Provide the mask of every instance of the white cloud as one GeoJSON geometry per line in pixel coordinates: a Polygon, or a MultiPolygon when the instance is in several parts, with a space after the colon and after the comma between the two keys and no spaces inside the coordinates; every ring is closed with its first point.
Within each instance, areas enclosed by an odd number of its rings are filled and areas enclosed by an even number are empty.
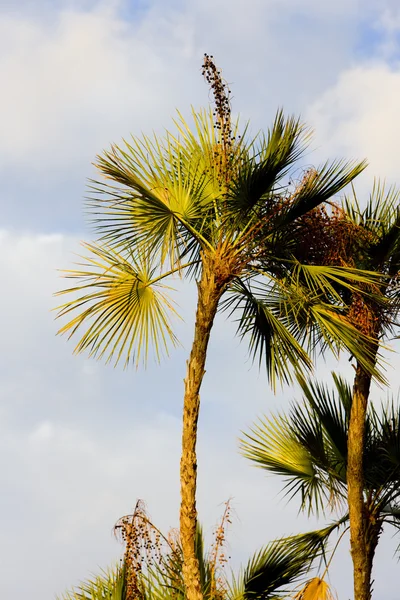
{"type": "MultiPolygon", "coordinates": [[[[179,32],[179,21],[158,23],[160,34],[165,36],[165,27],[173,28],[162,61],[157,50],[157,31],[149,31],[139,23],[128,24],[117,17],[112,9],[100,6],[95,12],[64,10],[48,21],[26,21],[14,16],[4,17],[0,22],[1,55],[0,64],[0,78],[3,82],[0,106],[1,121],[0,128],[2,165],[23,161],[43,173],[62,167],[68,162],[70,167],[89,155],[92,159],[96,151],[130,131],[132,119],[143,128],[149,125],[148,116],[160,114],[160,95],[168,90],[167,96],[173,96],[174,83],[185,59],[184,55],[173,69],[164,69],[169,53],[182,42],[179,32]]],[[[171,107],[167,101],[167,115],[171,107]]]]}
{"type": "Polygon", "coordinates": [[[373,176],[384,178],[391,183],[396,183],[400,170],[400,160],[398,150],[398,142],[400,135],[400,123],[398,117],[398,107],[400,103],[400,68],[392,67],[379,61],[373,63],[355,67],[343,72],[334,86],[326,91],[311,106],[308,113],[308,121],[312,123],[316,130],[316,139],[323,147],[322,152],[354,158],[362,158],[367,157],[370,165],[364,179],[370,185],[373,176]]]}
{"type": "Polygon", "coordinates": [[[167,6],[156,2],[145,11],[132,11],[129,21],[119,16],[126,3],[101,2],[86,9],[71,5],[41,18],[12,13],[3,13],[0,23],[0,79],[3,83],[0,101],[0,156],[3,168],[18,163],[51,179],[61,170],[69,172],[84,161],[86,165],[103,147],[129,133],[169,125],[175,106],[185,109],[190,103],[206,103],[207,93],[198,74],[203,51],[215,52],[229,80],[235,82],[234,91],[239,100],[236,108],[246,115],[253,114],[257,124],[268,125],[278,104],[284,103],[289,109],[302,110],[304,103],[332,79],[341,67],[346,66],[353,42],[357,2],[347,3],[286,2],[284,7],[275,1],[197,2],[167,6]],[[337,18],[341,17],[345,5],[347,21],[341,32],[341,44],[337,45],[337,18]],[[300,20],[301,30],[297,25],[292,13],[300,20]]]}

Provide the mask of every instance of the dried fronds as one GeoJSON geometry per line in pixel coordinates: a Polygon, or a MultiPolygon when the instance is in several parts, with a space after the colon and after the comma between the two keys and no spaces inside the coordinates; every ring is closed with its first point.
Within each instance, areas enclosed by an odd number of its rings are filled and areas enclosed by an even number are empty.
{"type": "Polygon", "coordinates": [[[316,577],[308,581],[301,589],[293,598],[293,600],[335,600],[335,597],[331,588],[327,582],[323,579],[316,577]]]}
{"type": "Polygon", "coordinates": [[[330,203],[330,212],[325,205],[316,208],[303,215],[299,221],[298,233],[299,231],[298,245],[296,249],[296,255],[300,261],[306,264],[314,264],[355,268],[358,252],[367,243],[372,243],[372,234],[359,225],[351,221],[339,205],[330,203]]]}
{"type": "Polygon", "coordinates": [[[224,597],[225,587],[225,579],[221,576],[217,576],[218,567],[223,568],[228,562],[228,558],[224,549],[226,538],[226,530],[229,524],[231,524],[231,506],[229,499],[225,504],[225,508],[220,522],[214,532],[214,541],[212,545],[209,561],[211,574],[211,590],[210,597],[216,599],[224,597]]]}

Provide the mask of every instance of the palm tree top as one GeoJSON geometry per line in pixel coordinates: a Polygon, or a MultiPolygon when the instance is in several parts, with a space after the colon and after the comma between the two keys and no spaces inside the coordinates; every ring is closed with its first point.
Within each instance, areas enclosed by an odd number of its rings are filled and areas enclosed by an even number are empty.
{"type": "Polygon", "coordinates": [[[58,316],[68,319],[58,332],[79,337],[76,352],[86,351],[93,356],[117,363],[146,362],[149,350],[153,348],[157,361],[177,343],[171,320],[177,313],[170,283],[176,277],[201,278],[205,269],[211,269],[218,295],[229,292],[228,308],[244,312],[239,319],[239,333],[250,339],[250,352],[265,363],[272,383],[276,380],[291,381],[294,369],[311,367],[310,351],[316,341],[307,329],[308,351],[302,348],[305,335],[287,324],[281,310],[284,302],[298,306],[301,295],[304,309],[312,308],[312,318],[328,347],[343,343],[372,370],[371,362],[362,348],[360,333],[340,315],[340,300],[335,290],[338,281],[345,287],[354,286],[355,282],[370,281],[370,275],[317,265],[299,265],[305,285],[297,278],[296,286],[290,285],[283,275],[289,263],[296,264],[297,224],[304,216],[339,192],[365,168],[366,162],[333,161],[307,172],[299,184],[292,189],[287,184],[287,178],[309,143],[310,133],[300,121],[279,111],[268,133],[249,138],[247,126],[241,132],[239,122],[231,119],[230,96],[219,72],[207,58],[204,70],[215,92],[215,110],[193,111],[193,127],[178,113],[174,131],[159,137],[134,137],[110,148],[97,157],[95,166],[104,179],[90,182],[87,208],[97,239],[84,246],[86,253],[79,267],[64,272],[75,284],[59,292],[73,297],[58,307],[58,316]],[[316,292],[322,286],[335,301],[335,308],[322,301],[316,292]]]}

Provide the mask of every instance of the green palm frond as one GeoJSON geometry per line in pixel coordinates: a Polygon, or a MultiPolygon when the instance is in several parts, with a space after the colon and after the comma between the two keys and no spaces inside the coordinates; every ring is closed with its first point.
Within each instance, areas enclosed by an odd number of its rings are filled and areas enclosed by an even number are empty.
{"type": "Polygon", "coordinates": [[[286,495],[299,496],[300,508],[309,512],[324,513],[328,507],[333,508],[342,503],[346,495],[347,433],[349,415],[347,395],[349,391],[342,380],[336,378],[338,395],[329,391],[327,387],[307,381],[299,375],[298,379],[304,395],[302,404],[293,404],[288,415],[281,413],[268,417],[260,418],[240,442],[240,448],[243,455],[258,466],[284,478],[286,495]]]}
{"type": "MultiPolygon", "coordinates": [[[[338,291],[338,287],[346,289],[352,292],[356,292],[360,293],[360,286],[376,286],[384,281],[384,276],[376,271],[331,266],[313,265],[302,264],[296,261],[293,265],[291,272],[291,279],[299,285],[304,285],[315,294],[319,293],[322,297],[329,298],[334,302],[343,303],[342,295],[338,291]]],[[[378,297],[383,303],[384,299],[378,297]]]]}
{"type": "Polygon", "coordinates": [[[362,206],[353,187],[353,193],[351,197],[346,195],[343,200],[343,206],[347,215],[351,218],[353,222],[363,227],[373,234],[378,239],[384,238],[397,220],[399,207],[400,191],[393,186],[386,187],[384,182],[374,179],[374,183],[366,205],[362,206]]]}
{"type": "Polygon", "coordinates": [[[164,284],[164,279],[172,273],[162,273],[157,276],[149,256],[143,255],[140,262],[135,260],[130,252],[120,253],[113,249],[91,244],[83,245],[90,254],[86,257],[81,270],[64,271],[65,276],[79,281],[78,285],[62,291],[58,295],[73,293],[75,298],[57,308],[59,317],[73,317],[60,329],[59,334],[68,333],[70,337],[85,329],[76,347],[75,352],[88,351],[90,356],[104,357],[109,361],[114,359],[116,364],[125,354],[125,365],[134,360],[137,365],[140,359],[146,362],[150,345],[154,348],[158,360],[164,352],[168,354],[168,344],[177,345],[177,340],[170,326],[170,315],[177,315],[173,304],[168,295],[171,288],[164,284]]]}
{"type": "Polygon", "coordinates": [[[266,138],[260,137],[252,141],[246,161],[242,161],[240,168],[232,181],[228,194],[228,203],[229,211],[234,214],[235,220],[248,214],[260,201],[267,202],[274,197],[269,195],[276,191],[276,187],[279,182],[288,172],[291,166],[296,162],[306,149],[309,137],[309,133],[301,122],[293,117],[285,118],[283,112],[279,111],[276,116],[273,125],[266,138]]]}
{"type": "MultiPolygon", "coordinates": [[[[289,412],[260,418],[239,443],[243,455],[259,467],[283,477],[285,494],[292,498],[297,494],[301,509],[316,512],[324,512],[328,506],[334,508],[342,505],[346,497],[347,438],[352,398],[351,387],[340,377],[334,374],[335,391],[326,386],[297,376],[304,396],[301,403],[292,405],[289,412]]],[[[369,406],[366,424],[366,438],[364,452],[365,495],[368,508],[375,519],[392,523],[400,501],[400,407],[393,399],[379,408],[373,404],[369,406]]]]}
{"type": "Polygon", "coordinates": [[[254,554],[238,577],[234,578],[229,588],[228,600],[275,600],[286,596],[302,576],[308,573],[314,561],[323,556],[329,535],[324,530],[275,540],[254,554]]]}
{"type": "MultiPolygon", "coordinates": [[[[376,285],[382,278],[375,273],[350,269],[296,264],[283,280],[276,278],[275,282],[280,294],[279,305],[275,304],[275,312],[293,335],[311,355],[318,349],[323,352],[328,349],[337,357],[341,349],[345,349],[360,362],[367,372],[371,373],[379,383],[387,383],[382,369],[385,363],[382,356],[376,357],[375,350],[369,337],[353,325],[346,315],[348,307],[341,297],[340,289],[358,290],[357,285],[364,286],[376,285]]],[[[379,297],[379,303],[384,306],[384,302],[379,297]]]]}
{"type": "Polygon", "coordinates": [[[258,272],[245,278],[236,278],[229,287],[229,294],[222,302],[221,306],[232,314],[238,314],[238,334],[241,339],[248,339],[250,356],[260,364],[265,364],[270,381],[275,388],[277,379],[287,383],[293,381],[297,373],[311,368],[311,358],[317,349],[323,352],[328,349],[337,355],[341,348],[345,348],[380,382],[386,381],[380,367],[384,361],[382,358],[376,367],[374,351],[370,349],[369,338],[352,325],[345,315],[346,308],[342,301],[341,305],[326,302],[326,295],[336,293],[332,282],[340,281],[342,285],[351,287],[356,284],[350,280],[353,276],[361,281],[371,281],[369,273],[365,273],[320,267],[308,268],[299,265],[298,270],[302,269],[306,274],[306,283],[295,273],[282,280],[258,272]]]}
{"type": "Polygon", "coordinates": [[[399,288],[397,278],[400,267],[400,191],[393,186],[386,188],[384,183],[376,179],[366,206],[362,208],[353,188],[353,198],[344,198],[344,208],[347,214],[355,224],[361,227],[369,234],[369,238],[365,240],[363,250],[359,252],[358,267],[379,271],[388,277],[385,283],[388,287],[386,295],[389,300],[387,310],[393,312],[393,305],[396,301],[395,312],[397,316],[398,310],[399,288]]]}
{"type": "Polygon", "coordinates": [[[287,205],[286,210],[283,211],[280,225],[291,223],[297,219],[321,204],[331,199],[350,183],[367,167],[367,161],[355,162],[348,162],[341,160],[337,160],[330,163],[326,163],[317,169],[312,169],[295,192],[291,203],[287,205]]]}
{"type": "Polygon", "coordinates": [[[347,456],[347,433],[350,414],[348,404],[349,394],[351,398],[351,391],[344,381],[339,378],[334,379],[338,396],[329,390],[328,386],[310,380],[306,380],[299,375],[298,379],[301,389],[314,414],[307,412],[307,416],[317,417],[322,425],[326,448],[329,453],[329,463],[334,466],[335,472],[344,482],[346,478],[347,456]]]}
{"type": "Polygon", "coordinates": [[[131,248],[153,247],[155,252],[161,251],[161,263],[169,256],[173,266],[176,262],[182,249],[193,237],[201,245],[208,244],[202,234],[201,222],[208,208],[212,205],[206,189],[209,177],[202,169],[201,161],[193,157],[188,165],[184,151],[179,144],[172,144],[168,137],[163,147],[156,137],[153,141],[146,137],[141,140],[133,139],[132,143],[125,142],[125,148],[115,146],[98,159],[96,165],[104,175],[121,184],[122,188],[111,187],[105,184],[94,183],[89,204],[97,230],[104,241],[111,245],[129,244],[131,248]]]}
{"type": "MultiPolygon", "coordinates": [[[[298,370],[311,368],[311,360],[301,345],[286,326],[275,310],[275,305],[271,302],[275,292],[271,287],[261,286],[256,282],[252,285],[250,280],[245,281],[238,278],[231,285],[229,289],[230,294],[222,304],[223,308],[232,314],[236,312],[240,314],[238,321],[238,335],[242,338],[248,337],[250,354],[254,360],[258,358],[260,366],[264,361],[268,376],[273,386],[276,387],[276,380],[288,382],[292,381],[295,374],[298,370]]],[[[275,303],[279,302],[279,298],[275,296],[275,303]]]]}
{"type": "Polygon", "coordinates": [[[392,399],[385,405],[381,405],[380,410],[374,405],[370,406],[367,425],[367,441],[364,460],[366,465],[365,472],[366,486],[374,492],[374,503],[384,507],[398,503],[400,495],[400,406],[392,399]]]}
{"type": "Polygon", "coordinates": [[[283,415],[276,415],[269,418],[261,418],[240,441],[240,448],[243,455],[260,467],[283,477],[285,484],[285,494],[292,498],[299,494],[301,505],[301,510],[324,512],[332,493],[329,483],[329,475],[319,467],[320,458],[325,454],[322,432],[318,422],[314,421],[311,426],[315,429],[308,432],[308,444],[304,443],[306,432],[301,435],[294,429],[296,425],[293,420],[283,415]],[[312,455],[311,450],[318,454],[318,460],[312,455]]]}
{"type": "Polygon", "coordinates": [[[116,567],[97,576],[92,579],[82,583],[76,588],[62,595],[58,600],[125,600],[125,574],[123,566],[116,566],[116,567]]]}

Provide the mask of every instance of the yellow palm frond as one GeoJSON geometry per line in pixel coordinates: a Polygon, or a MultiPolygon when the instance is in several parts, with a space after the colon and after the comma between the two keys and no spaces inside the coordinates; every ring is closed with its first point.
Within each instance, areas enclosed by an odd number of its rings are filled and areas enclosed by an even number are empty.
{"type": "Polygon", "coordinates": [[[323,579],[316,577],[308,581],[302,589],[294,596],[293,600],[335,600],[335,597],[331,588],[327,582],[323,579]]]}
{"type": "Polygon", "coordinates": [[[83,269],[64,271],[65,277],[80,280],[79,285],[60,291],[57,295],[72,293],[75,298],[57,307],[58,317],[73,316],[57,333],[73,335],[85,325],[85,330],[75,349],[76,353],[88,350],[89,356],[106,357],[107,361],[115,360],[115,365],[125,354],[125,366],[132,360],[138,364],[140,360],[147,361],[149,346],[152,345],[158,360],[163,353],[168,353],[169,342],[176,346],[177,340],[170,326],[169,314],[176,315],[176,311],[166,292],[171,289],[162,282],[170,273],[166,273],[156,276],[150,260],[146,255],[142,256],[140,262],[134,260],[130,254],[124,255],[111,248],[90,244],[83,244],[89,254],[82,265],[83,269]]]}

